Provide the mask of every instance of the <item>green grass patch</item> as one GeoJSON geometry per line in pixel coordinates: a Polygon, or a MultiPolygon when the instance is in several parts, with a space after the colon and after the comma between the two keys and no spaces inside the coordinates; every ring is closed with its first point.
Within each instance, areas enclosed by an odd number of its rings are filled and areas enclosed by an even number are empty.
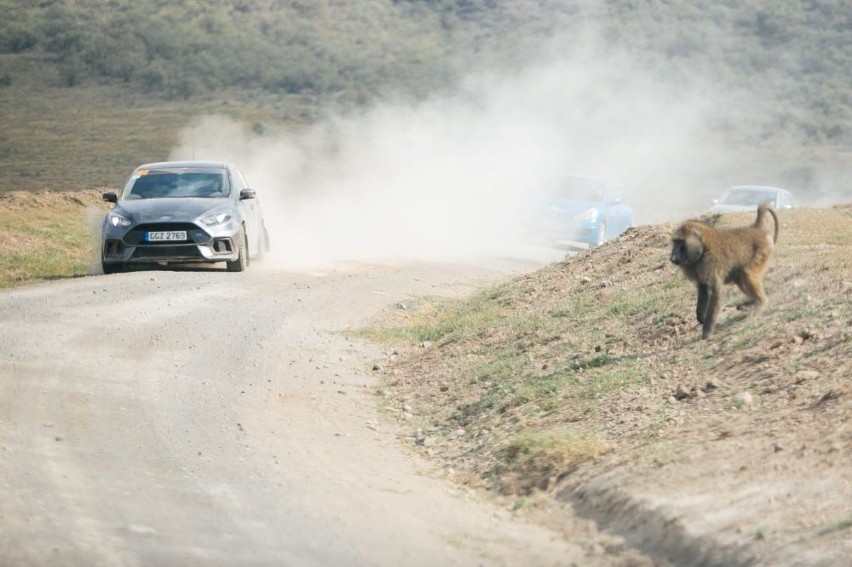
{"type": "Polygon", "coordinates": [[[578,401],[585,406],[592,405],[620,391],[647,383],[647,376],[636,356],[614,357],[602,352],[586,359],[577,358],[567,361],[545,374],[535,373],[536,364],[530,364],[526,355],[513,349],[508,349],[489,359],[476,370],[471,393],[476,397],[475,401],[460,405],[452,412],[452,419],[462,428],[479,422],[486,417],[501,419],[508,415],[536,419],[552,414],[554,423],[558,423],[560,415],[567,406],[576,411],[578,401]]]}
{"type": "Polygon", "coordinates": [[[56,279],[83,276],[89,273],[93,250],[93,238],[88,227],[86,210],[82,207],[70,205],[29,209],[0,210],[0,288],[4,288],[56,279]]]}
{"type": "Polygon", "coordinates": [[[615,318],[632,317],[637,315],[653,313],[661,311],[667,306],[671,305],[671,296],[654,287],[653,289],[631,290],[616,294],[608,303],[606,310],[608,315],[615,318]]]}
{"type": "Polygon", "coordinates": [[[815,318],[821,313],[813,307],[806,305],[802,305],[800,306],[795,306],[784,311],[782,320],[789,323],[804,320],[810,320],[815,318]]]}
{"type": "Polygon", "coordinates": [[[478,296],[474,299],[458,303],[443,299],[430,298],[408,303],[407,308],[391,316],[391,321],[369,326],[355,331],[355,335],[383,344],[390,344],[397,341],[416,344],[426,342],[448,344],[464,337],[478,334],[495,327],[506,317],[504,308],[478,296]]]}
{"type": "Polygon", "coordinates": [[[820,529],[817,533],[818,536],[823,536],[827,535],[852,528],[852,515],[849,516],[831,524],[820,529]]]}
{"type": "Polygon", "coordinates": [[[638,357],[632,356],[625,359],[616,360],[608,357],[597,357],[591,361],[595,366],[590,366],[588,370],[582,372],[582,379],[577,381],[575,386],[570,394],[573,397],[586,400],[598,400],[606,398],[619,391],[630,389],[647,382],[647,376],[638,363],[638,357]]]}
{"type": "Polygon", "coordinates": [[[468,306],[463,305],[456,309],[451,309],[430,320],[421,322],[412,327],[411,331],[416,340],[439,342],[451,342],[465,335],[472,335],[480,333],[498,324],[505,316],[503,309],[491,302],[474,301],[468,306]]]}
{"type": "Polygon", "coordinates": [[[565,427],[544,430],[520,432],[497,451],[498,463],[490,473],[498,478],[504,492],[511,494],[528,494],[535,490],[546,490],[572,471],[578,465],[608,452],[612,448],[604,439],[565,427]]]}

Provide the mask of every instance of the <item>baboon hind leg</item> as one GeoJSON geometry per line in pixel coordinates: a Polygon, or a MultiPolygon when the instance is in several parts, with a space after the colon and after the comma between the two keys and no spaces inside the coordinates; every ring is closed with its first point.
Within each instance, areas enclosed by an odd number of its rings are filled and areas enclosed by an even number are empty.
{"type": "Polygon", "coordinates": [[[764,291],[763,285],[760,273],[755,273],[746,271],[741,277],[737,279],[736,284],[747,297],[748,299],[739,306],[738,309],[745,309],[750,308],[761,309],[767,304],[768,299],[764,291]]]}

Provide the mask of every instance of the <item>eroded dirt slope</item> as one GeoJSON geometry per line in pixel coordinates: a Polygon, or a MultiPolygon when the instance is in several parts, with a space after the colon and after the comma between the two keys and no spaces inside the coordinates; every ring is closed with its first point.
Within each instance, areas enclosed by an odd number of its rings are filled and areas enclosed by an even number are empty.
{"type": "MultiPolygon", "coordinates": [[[[715,338],[699,341],[700,328],[694,318],[695,292],[668,260],[670,225],[635,228],[616,241],[519,278],[474,301],[504,310],[495,326],[443,340],[409,345],[384,370],[386,380],[382,392],[410,447],[434,460],[444,475],[490,493],[556,527],[571,522],[565,503],[663,561],[681,565],[842,565],[852,557],[852,219],[850,205],[824,209],[800,209],[781,213],[781,232],[775,262],[765,278],[771,305],[758,314],[737,311],[742,295],[731,286],[715,338]],[[522,432],[569,428],[599,443],[584,459],[548,467],[529,466],[524,477],[506,463],[522,432]],[[513,403],[522,387],[526,393],[546,383],[548,404],[531,394],[513,403]],[[502,357],[514,365],[510,373],[499,374],[492,361],[502,357]],[[588,393],[592,379],[600,391],[588,393]],[[618,384],[602,386],[604,378],[618,384]]],[[[727,226],[752,222],[749,214],[707,220],[727,226]]],[[[411,313],[392,313],[389,325],[404,323],[411,313]]]]}

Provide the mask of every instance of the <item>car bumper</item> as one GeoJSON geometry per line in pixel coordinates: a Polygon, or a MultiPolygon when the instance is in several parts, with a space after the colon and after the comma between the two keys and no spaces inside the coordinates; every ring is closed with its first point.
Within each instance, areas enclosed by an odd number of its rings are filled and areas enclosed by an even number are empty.
{"type": "Polygon", "coordinates": [[[173,226],[155,226],[155,230],[181,230],[187,232],[187,240],[180,241],[146,242],[144,234],[153,227],[142,225],[123,230],[112,228],[105,229],[103,234],[102,263],[119,265],[153,263],[204,263],[233,261],[239,258],[239,225],[218,227],[217,230],[207,230],[196,225],[187,223],[173,226]]]}
{"type": "Polygon", "coordinates": [[[571,242],[577,242],[585,244],[597,244],[600,225],[596,223],[587,222],[585,223],[557,224],[543,223],[531,230],[531,235],[535,240],[552,243],[571,242]]]}
{"type": "Polygon", "coordinates": [[[198,262],[205,263],[225,261],[235,261],[238,257],[238,252],[233,251],[236,244],[232,244],[230,249],[224,252],[218,251],[209,246],[188,244],[182,245],[138,246],[122,246],[120,241],[106,241],[102,261],[107,264],[158,263],[166,262],[175,263],[185,263],[198,262]]]}

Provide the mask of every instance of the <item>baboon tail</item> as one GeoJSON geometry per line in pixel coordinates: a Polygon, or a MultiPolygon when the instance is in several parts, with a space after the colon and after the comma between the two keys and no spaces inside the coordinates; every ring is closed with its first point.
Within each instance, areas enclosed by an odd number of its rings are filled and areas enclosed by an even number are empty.
{"type": "Polygon", "coordinates": [[[780,226],[776,212],[772,207],[768,209],[772,216],[774,221],[774,232],[773,243],[777,245],[779,234],[779,230],[780,226]]]}
{"type": "Polygon", "coordinates": [[[766,230],[764,223],[764,218],[767,211],[773,217],[774,225],[773,244],[777,244],[779,235],[779,230],[780,226],[776,212],[772,206],[767,203],[763,203],[758,208],[757,217],[755,221],[754,226],[763,230],[766,230]]]}

